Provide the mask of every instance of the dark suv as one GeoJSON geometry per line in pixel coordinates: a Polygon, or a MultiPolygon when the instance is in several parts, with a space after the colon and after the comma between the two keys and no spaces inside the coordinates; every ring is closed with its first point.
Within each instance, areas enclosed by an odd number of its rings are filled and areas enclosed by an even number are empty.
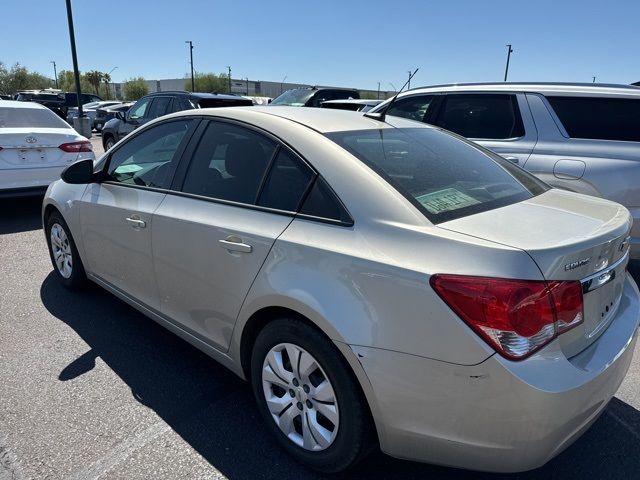
{"type": "Polygon", "coordinates": [[[355,99],[361,99],[358,90],[352,89],[332,88],[309,87],[305,88],[299,88],[286,91],[272,101],[269,106],[293,106],[320,107],[323,102],[332,100],[355,99]]]}
{"type": "MultiPolygon", "coordinates": [[[[42,104],[56,113],[62,118],[66,120],[69,107],[77,107],[77,94],[74,92],[62,92],[32,91],[30,92],[19,92],[16,98],[19,101],[30,101],[42,104]]],[[[82,105],[92,102],[103,101],[98,95],[82,93],[81,95],[82,105]]]]}
{"type": "Polygon", "coordinates": [[[102,141],[105,151],[111,148],[114,144],[140,126],[153,119],[167,114],[190,109],[205,108],[213,108],[231,106],[253,106],[253,100],[239,96],[211,93],[193,93],[182,91],[172,91],[170,92],[156,92],[145,96],[140,99],[124,113],[118,112],[117,117],[106,122],[102,129],[102,141]]]}

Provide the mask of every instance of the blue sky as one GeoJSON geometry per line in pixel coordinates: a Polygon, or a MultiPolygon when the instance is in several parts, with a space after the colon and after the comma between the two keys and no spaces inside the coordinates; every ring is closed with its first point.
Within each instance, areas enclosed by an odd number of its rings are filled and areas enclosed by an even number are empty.
{"type": "MultiPolygon", "coordinates": [[[[514,44],[508,79],[515,81],[571,81],[590,82],[595,74],[598,82],[627,83],[640,80],[640,1],[541,0],[526,2],[519,1],[407,0],[403,2],[344,0],[307,1],[119,0],[72,0],[80,69],[108,71],[118,66],[111,76],[115,82],[140,75],[148,79],[183,77],[189,71],[187,39],[194,41],[194,64],[196,71],[221,73],[231,64],[233,78],[280,81],[286,76],[289,82],[335,85],[375,89],[379,80],[382,91],[403,85],[409,69],[421,68],[411,86],[472,81],[502,81],[508,43],[514,44]]],[[[51,60],[56,60],[59,70],[72,68],[64,0],[1,0],[0,61],[10,65],[17,62],[42,73],[53,76],[51,60]]]]}

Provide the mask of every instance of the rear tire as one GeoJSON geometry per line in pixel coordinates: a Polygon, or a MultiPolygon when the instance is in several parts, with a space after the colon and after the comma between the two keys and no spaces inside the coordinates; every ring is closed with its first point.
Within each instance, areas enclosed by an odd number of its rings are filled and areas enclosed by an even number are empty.
{"type": "Polygon", "coordinates": [[[46,235],[49,252],[52,264],[58,278],[65,287],[71,289],[78,289],[87,283],[87,280],[84,268],[68,226],[59,212],[54,211],[47,217],[45,228],[46,235]]]}
{"type": "Polygon", "coordinates": [[[376,444],[375,432],[367,405],[351,369],[333,343],[318,331],[295,318],[284,318],[270,322],[259,334],[254,345],[251,362],[251,382],[258,407],[269,429],[283,448],[298,461],[314,469],[327,473],[337,473],[354,466],[373,450],[376,444]]]}

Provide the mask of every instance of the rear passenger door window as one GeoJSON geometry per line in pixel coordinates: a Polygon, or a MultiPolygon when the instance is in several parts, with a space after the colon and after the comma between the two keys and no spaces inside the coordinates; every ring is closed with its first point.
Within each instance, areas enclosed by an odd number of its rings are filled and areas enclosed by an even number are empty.
{"type": "Polygon", "coordinates": [[[611,140],[640,142],[640,100],[632,99],[553,96],[546,96],[548,100],[568,134],[572,138],[611,140]]]}
{"type": "Polygon", "coordinates": [[[479,139],[510,139],[524,136],[524,128],[517,102],[516,96],[512,94],[447,94],[437,116],[435,123],[439,126],[468,138],[479,139]]]}
{"type": "Polygon", "coordinates": [[[212,121],[206,128],[197,146],[186,174],[182,188],[183,192],[217,199],[249,204],[255,204],[262,182],[276,150],[276,143],[258,132],[230,123],[212,121]]]}
{"type": "Polygon", "coordinates": [[[435,96],[433,95],[416,95],[402,98],[393,103],[386,114],[422,122],[427,122],[428,115],[433,107],[435,96]]]}

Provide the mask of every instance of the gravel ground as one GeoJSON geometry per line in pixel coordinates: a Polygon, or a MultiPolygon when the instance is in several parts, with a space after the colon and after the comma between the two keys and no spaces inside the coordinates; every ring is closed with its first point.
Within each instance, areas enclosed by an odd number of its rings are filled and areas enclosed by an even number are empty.
{"type": "MultiPolygon", "coordinates": [[[[248,386],[209,358],[97,286],[77,295],[64,290],[54,278],[39,221],[40,199],[0,201],[0,479],[175,479],[184,478],[275,479],[322,478],[293,462],[270,439],[258,415],[248,386]]],[[[341,479],[399,478],[492,479],[640,479],[640,356],[637,351],[630,372],[604,414],[580,440],[542,469],[518,475],[492,475],[431,466],[393,459],[378,453],[341,479]]],[[[99,135],[91,140],[99,145],[99,135]]]]}

